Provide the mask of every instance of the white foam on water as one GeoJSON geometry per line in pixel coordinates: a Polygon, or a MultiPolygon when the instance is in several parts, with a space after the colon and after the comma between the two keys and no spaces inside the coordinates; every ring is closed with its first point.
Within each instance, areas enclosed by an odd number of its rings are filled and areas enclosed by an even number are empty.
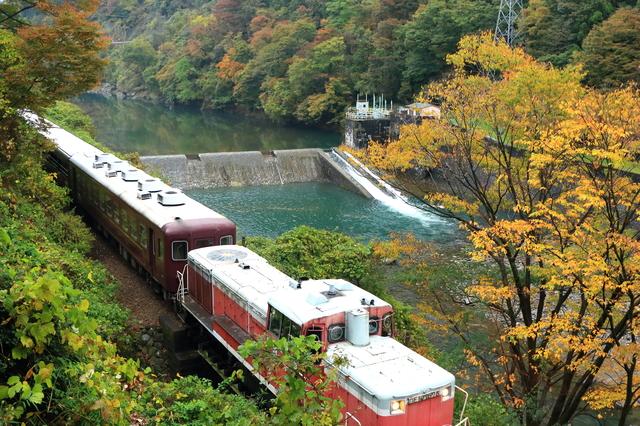
{"type": "Polygon", "coordinates": [[[423,224],[441,223],[445,222],[443,219],[431,213],[425,211],[411,204],[410,199],[400,191],[390,185],[382,179],[349,153],[343,152],[348,158],[359,166],[367,176],[362,175],[359,170],[354,167],[340,155],[334,154],[347,173],[367,191],[375,199],[389,208],[402,214],[420,220],[423,224]],[[377,184],[377,185],[371,180],[372,178],[377,184]]]}

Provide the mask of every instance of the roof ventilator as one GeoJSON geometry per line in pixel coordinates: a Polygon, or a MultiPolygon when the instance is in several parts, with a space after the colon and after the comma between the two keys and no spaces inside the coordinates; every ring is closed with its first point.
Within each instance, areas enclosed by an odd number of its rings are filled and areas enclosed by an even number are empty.
{"type": "Polygon", "coordinates": [[[104,174],[108,177],[114,177],[116,176],[118,172],[123,172],[126,168],[130,167],[129,166],[128,162],[121,160],[116,159],[106,163],[107,165],[107,170],[104,174]]]}
{"type": "Polygon", "coordinates": [[[138,199],[143,200],[147,200],[152,198],[152,194],[150,192],[144,191],[138,191],[137,196],[138,199]]]}
{"type": "Polygon", "coordinates": [[[162,182],[158,179],[149,178],[145,179],[138,180],[138,191],[145,191],[151,193],[160,192],[162,189],[162,182]]]}
{"type": "Polygon", "coordinates": [[[177,206],[185,204],[185,199],[184,195],[180,192],[173,190],[169,190],[162,192],[158,193],[157,199],[160,204],[164,206],[177,206]]]}
{"type": "Polygon", "coordinates": [[[242,269],[246,270],[249,269],[250,269],[250,265],[246,263],[242,262],[237,265],[242,269]]]}
{"type": "Polygon", "coordinates": [[[98,154],[95,154],[95,156],[93,166],[95,168],[101,168],[105,165],[104,164],[110,161],[117,160],[117,159],[113,154],[107,153],[102,153],[98,154]]]}
{"type": "Polygon", "coordinates": [[[140,175],[140,171],[137,169],[130,169],[126,170],[122,170],[122,178],[123,180],[128,182],[137,181],[140,175]]]}

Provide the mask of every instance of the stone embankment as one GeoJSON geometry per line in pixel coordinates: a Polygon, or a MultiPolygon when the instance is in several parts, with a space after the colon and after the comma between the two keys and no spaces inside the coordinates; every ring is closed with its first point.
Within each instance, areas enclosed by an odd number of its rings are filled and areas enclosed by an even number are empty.
{"type": "Polygon", "coordinates": [[[255,151],[222,153],[212,153],[189,155],[171,155],[145,156],[140,159],[150,169],[159,173],[173,185],[182,189],[240,186],[273,185],[308,182],[330,182],[368,197],[372,197],[368,192],[336,163],[331,154],[320,149],[295,149],[264,152],[255,151]]]}

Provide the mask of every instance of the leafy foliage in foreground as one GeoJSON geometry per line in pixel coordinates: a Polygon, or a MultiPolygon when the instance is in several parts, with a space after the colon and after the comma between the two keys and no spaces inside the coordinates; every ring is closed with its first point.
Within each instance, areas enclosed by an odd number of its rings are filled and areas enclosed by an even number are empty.
{"type": "Polygon", "coordinates": [[[314,336],[297,336],[289,339],[285,338],[278,339],[262,338],[255,341],[247,341],[238,349],[244,357],[250,357],[254,368],[279,390],[274,406],[270,409],[270,423],[276,425],[329,426],[338,424],[341,418],[340,409],[345,405],[341,400],[330,398],[330,392],[335,384],[335,379],[330,371],[326,375],[320,362],[326,357],[326,353],[319,352],[321,345],[314,336]]]}
{"type": "MultiPolygon", "coordinates": [[[[166,383],[156,381],[149,371],[141,371],[137,361],[120,356],[113,340],[124,334],[128,312],[115,302],[117,285],[104,268],[87,257],[93,241],[90,232],[70,208],[66,190],[54,184],[54,177],[43,170],[44,158],[52,148],[20,114],[25,107],[41,115],[58,97],[78,94],[94,85],[102,62],[97,51],[103,44],[97,25],[86,20],[93,2],[30,2],[23,10],[18,2],[0,3],[0,189],[0,356],[0,424],[131,424],[134,420],[147,424],[167,423],[167,419],[178,419],[179,423],[209,424],[219,413],[210,413],[202,408],[222,407],[248,423],[265,424],[264,417],[249,401],[219,394],[208,382],[193,378],[166,383]],[[27,24],[20,12],[32,9],[40,20],[27,24]],[[184,403],[179,399],[188,391],[204,399],[184,403]]],[[[90,141],[89,133],[83,133],[90,123],[75,110],[61,104],[52,113],[90,141]]]]}

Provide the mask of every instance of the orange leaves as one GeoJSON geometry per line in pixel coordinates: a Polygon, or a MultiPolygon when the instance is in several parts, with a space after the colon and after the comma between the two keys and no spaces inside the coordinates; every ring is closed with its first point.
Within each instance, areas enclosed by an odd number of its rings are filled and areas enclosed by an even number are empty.
{"type": "MultiPolygon", "coordinates": [[[[97,83],[105,62],[99,55],[99,51],[107,46],[108,40],[104,37],[98,24],[87,19],[97,6],[98,1],[86,1],[77,6],[70,2],[44,2],[38,2],[37,8],[46,12],[52,18],[36,25],[22,26],[17,30],[18,42],[17,46],[26,63],[23,69],[14,69],[5,76],[15,90],[21,90],[20,86],[33,97],[33,102],[50,102],[56,99],[72,96],[92,88],[97,83]]],[[[38,106],[32,103],[30,109],[38,106]]]]}
{"type": "Polygon", "coordinates": [[[244,68],[245,65],[233,59],[234,55],[236,54],[236,50],[232,47],[224,56],[220,62],[216,66],[218,70],[217,75],[221,78],[229,80],[233,80],[244,68]]]}

